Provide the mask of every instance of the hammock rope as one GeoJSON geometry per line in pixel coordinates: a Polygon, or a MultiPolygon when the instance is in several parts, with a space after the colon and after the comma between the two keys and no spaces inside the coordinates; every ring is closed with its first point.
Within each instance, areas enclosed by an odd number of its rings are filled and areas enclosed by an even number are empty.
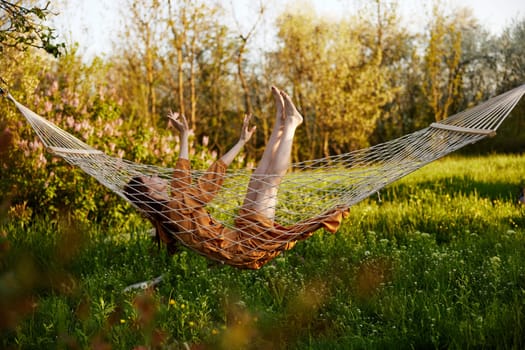
{"type": "MultiPolygon", "coordinates": [[[[279,187],[275,222],[286,227],[297,226],[293,231],[279,230],[270,234],[267,226],[261,227],[261,222],[244,220],[241,226],[237,221],[252,169],[227,170],[220,190],[206,206],[206,212],[192,218],[193,223],[176,222],[175,218],[181,215],[170,212],[174,204],[167,201],[149,201],[138,195],[134,197],[124,192],[137,177],[158,177],[168,183],[167,194],[182,190],[174,185],[174,169],[136,163],[106,154],[90,146],[18,102],[8,93],[4,93],[25,117],[48,150],[97,179],[100,183],[131,203],[157,224],[156,229],[169,233],[169,237],[159,237],[166,243],[175,240],[208,257],[237,267],[258,268],[282,252],[291,248],[297,240],[305,239],[313,233],[307,230],[317,219],[319,223],[331,216],[336,208],[348,208],[380,190],[387,185],[413,172],[427,164],[465,146],[495,135],[496,131],[525,93],[525,84],[439,122],[432,123],[426,128],[390,141],[367,148],[333,156],[291,164],[290,168],[279,187]],[[225,227],[219,236],[197,227],[204,221],[225,227]]],[[[197,191],[198,187],[217,187],[216,180],[224,175],[195,169],[190,171],[191,189],[197,191]]]]}

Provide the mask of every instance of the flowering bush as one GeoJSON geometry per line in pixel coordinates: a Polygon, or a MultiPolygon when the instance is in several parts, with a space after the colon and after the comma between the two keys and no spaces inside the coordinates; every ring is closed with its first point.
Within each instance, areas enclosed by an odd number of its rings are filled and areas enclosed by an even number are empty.
{"type": "MultiPolygon", "coordinates": [[[[33,84],[20,83],[21,92],[12,91],[13,95],[29,108],[90,145],[111,155],[143,163],[172,167],[178,155],[178,139],[171,130],[167,130],[165,120],[159,127],[139,116],[128,116],[123,114],[123,103],[116,90],[107,84],[100,85],[100,79],[93,81],[93,72],[104,73],[105,67],[96,62],[89,70],[73,54],[62,59],[60,66],[54,72],[52,63],[41,73],[35,73],[35,80],[23,78],[23,82],[29,81],[33,84]]],[[[4,195],[4,200],[9,202],[8,214],[22,224],[28,223],[33,215],[50,215],[55,218],[62,212],[84,222],[93,220],[108,223],[121,219],[129,214],[130,208],[124,201],[103,188],[92,178],[58,158],[46,152],[38,137],[12,106],[2,103],[0,110],[7,118],[1,122],[0,127],[3,136],[0,145],[0,167],[2,171],[0,177],[0,189],[4,195]]],[[[198,167],[209,165],[215,155],[203,147],[196,148],[190,142],[190,153],[198,167]]],[[[16,79],[16,71],[13,75],[12,81],[16,79]]]]}

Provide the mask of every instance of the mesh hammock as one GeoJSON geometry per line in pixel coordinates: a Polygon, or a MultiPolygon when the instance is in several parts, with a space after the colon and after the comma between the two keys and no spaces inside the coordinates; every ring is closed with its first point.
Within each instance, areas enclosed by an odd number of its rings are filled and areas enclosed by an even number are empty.
{"type": "Polygon", "coordinates": [[[26,118],[48,150],[94,177],[102,184],[135,206],[150,219],[156,229],[157,238],[165,243],[173,252],[178,244],[182,244],[209,258],[237,267],[257,269],[285,250],[292,248],[297,241],[304,239],[322,227],[334,233],[348,208],[378,191],[382,188],[431,162],[465,146],[494,135],[496,130],[525,93],[525,84],[472,108],[410,134],[372,147],[334,156],[292,164],[280,185],[274,221],[264,220],[256,215],[239,215],[252,169],[218,171],[216,167],[205,170],[190,170],[178,163],[177,169],[140,164],[111,156],[93,148],[16,101],[9,93],[5,94],[26,118]],[[134,187],[134,179],[153,176],[164,179],[168,187],[161,200],[143,195],[139,185],[134,187]]]}

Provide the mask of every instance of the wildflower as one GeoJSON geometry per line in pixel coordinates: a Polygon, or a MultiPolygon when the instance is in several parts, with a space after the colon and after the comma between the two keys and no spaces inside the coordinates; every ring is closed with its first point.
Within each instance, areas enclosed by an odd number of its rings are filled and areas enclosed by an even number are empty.
{"type": "Polygon", "coordinates": [[[103,129],[104,133],[111,135],[113,132],[113,127],[109,124],[105,124],[104,128],[103,129]]]}
{"type": "Polygon", "coordinates": [[[126,320],[124,319],[120,319],[120,323],[123,324],[127,323],[126,322],[126,320]]]}
{"type": "Polygon", "coordinates": [[[47,114],[48,113],[52,110],[53,106],[53,105],[50,101],[46,101],[44,104],[44,110],[47,114]]]}
{"type": "Polygon", "coordinates": [[[501,260],[499,256],[494,256],[490,258],[490,262],[491,264],[494,268],[498,268],[501,264],[501,260]]]}
{"type": "Polygon", "coordinates": [[[196,324],[192,321],[190,321],[189,324],[190,327],[194,327],[195,325],[196,324]]]}
{"type": "Polygon", "coordinates": [[[41,146],[40,142],[39,142],[35,140],[36,141],[33,141],[29,142],[28,147],[29,145],[30,150],[34,151],[40,149],[41,147],[41,146]]]}
{"type": "Polygon", "coordinates": [[[71,116],[67,116],[65,122],[65,123],[67,127],[72,129],[73,128],[74,128],[76,124],[75,119],[71,116]]]}
{"type": "Polygon", "coordinates": [[[38,162],[39,160],[39,165],[43,166],[47,164],[47,160],[42,152],[41,154],[40,152],[38,159],[39,157],[38,162]]]}
{"type": "Polygon", "coordinates": [[[57,80],[54,80],[51,85],[50,88],[47,93],[48,93],[48,96],[50,96],[54,93],[58,91],[59,85],[57,80]]]}
{"type": "Polygon", "coordinates": [[[213,334],[211,335],[216,335],[220,332],[218,330],[214,328],[215,329],[212,329],[211,333],[213,334]]]}
{"type": "Polygon", "coordinates": [[[176,303],[177,302],[173,299],[170,299],[169,301],[169,305],[175,305],[176,303]]]}

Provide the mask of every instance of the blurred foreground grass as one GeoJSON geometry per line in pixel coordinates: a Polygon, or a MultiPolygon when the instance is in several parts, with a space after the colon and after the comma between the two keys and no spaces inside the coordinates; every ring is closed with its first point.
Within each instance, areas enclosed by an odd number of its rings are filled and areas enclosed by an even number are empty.
{"type": "Polygon", "coordinates": [[[51,223],[44,219],[28,222],[23,219],[23,207],[13,211],[0,225],[0,347],[31,349],[61,348],[128,349],[214,348],[231,349],[246,348],[265,349],[286,348],[339,349],[364,348],[525,348],[525,208],[516,205],[517,191],[524,183],[525,158],[518,156],[491,156],[476,158],[449,158],[433,163],[354,207],[340,231],[334,235],[320,232],[258,271],[244,271],[211,263],[189,251],[170,258],[143,233],[150,227],[137,216],[118,227],[81,227],[71,223],[51,223]],[[127,285],[162,275],[165,280],[154,289],[124,292],[127,285]]]}

